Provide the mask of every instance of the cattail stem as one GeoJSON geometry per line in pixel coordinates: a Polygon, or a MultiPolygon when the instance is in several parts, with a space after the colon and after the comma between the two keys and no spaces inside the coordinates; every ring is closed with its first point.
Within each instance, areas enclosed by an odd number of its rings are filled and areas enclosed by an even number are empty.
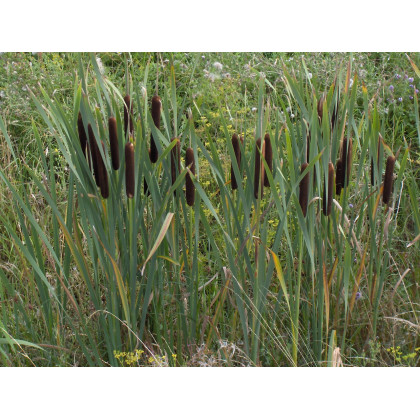
{"type": "MultiPolygon", "coordinates": [[[[152,99],[152,117],[154,124],[157,129],[160,129],[161,109],[161,100],[159,96],[155,95],[152,99]]],[[[158,151],[155,140],[153,136],[153,134],[152,133],[150,138],[151,144],[151,148],[150,159],[152,163],[156,163],[158,159],[158,151]]]]}
{"type": "Polygon", "coordinates": [[[255,154],[255,160],[254,181],[254,196],[256,199],[261,198],[262,194],[262,189],[260,183],[261,158],[260,154],[261,144],[261,138],[260,138],[256,141],[255,154]]]}
{"type": "Polygon", "coordinates": [[[334,190],[335,183],[334,185],[334,166],[332,162],[329,162],[328,169],[328,194],[326,194],[326,190],[324,185],[323,200],[323,214],[328,217],[331,213],[334,190]]]}
{"type": "MultiPolygon", "coordinates": [[[[190,207],[194,205],[195,197],[195,189],[193,181],[189,172],[186,175],[186,199],[187,203],[190,207]]],[[[186,151],[186,155],[185,164],[187,168],[188,166],[190,170],[193,175],[195,175],[195,169],[194,152],[193,150],[190,146],[186,151]]]]}
{"type": "MultiPolygon", "coordinates": [[[[267,166],[269,170],[271,174],[272,172],[272,158],[273,160],[272,149],[271,140],[269,134],[267,133],[264,138],[264,144],[265,148],[264,155],[267,165],[267,166]]],[[[268,177],[267,178],[267,173],[265,173],[264,180],[264,186],[266,187],[270,187],[270,185],[268,177]]]]}
{"type": "Polygon", "coordinates": [[[135,177],[134,154],[134,145],[130,141],[125,144],[125,161],[126,165],[125,170],[126,190],[126,194],[128,198],[133,198],[135,191],[135,177]]]}
{"type": "MultiPolygon", "coordinates": [[[[237,134],[233,134],[232,139],[232,145],[235,155],[236,161],[239,169],[240,171],[241,161],[241,153],[239,144],[239,140],[237,134]]],[[[238,186],[234,171],[233,165],[231,162],[231,184],[232,190],[237,190],[238,186]]]]}
{"type": "Polygon", "coordinates": [[[389,203],[392,193],[394,176],[393,171],[394,173],[395,157],[390,155],[387,159],[386,166],[384,181],[383,194],[383,203],[389,205],[389,203]]]}
{"type": "MultiPolygon", "coordinates": [[[[309,185],[309,171],[302,179],[300,182],[299,189],[299,201],[303,214],[304,217],[306,217],[308,203],[309,185]]],[[[306,162],[302,164],[301,169],[301,175],[308,166],[308,163],[306,162]]]]}
{"type": "Polygon", "coordinates": [[[127,132],[129,127],[129,133],[132,135],[134,131],[133,118],[133,103],[131,100],[130,95],[127,94],[124,98],[124,128],[125,136],[127,136],[127,132]]]}
{"type": "Polygon", "coordinates": [[[117,123],[115,117],[110,117],[108,121],[109,133],[110,142],[111,156],[112,166],[114,170],[118,170],[120,165],[119,156],[119,149],[117,129],[117,123]]]}

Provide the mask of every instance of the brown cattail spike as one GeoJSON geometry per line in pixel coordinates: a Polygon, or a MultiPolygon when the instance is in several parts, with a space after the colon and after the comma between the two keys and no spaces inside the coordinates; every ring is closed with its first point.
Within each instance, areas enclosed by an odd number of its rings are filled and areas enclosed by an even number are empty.
{"type": "MultiPolygon", "coordinates": [[[[102,197],[106,200],[109,196],[109,190],[108,177],[104,160],[103,160],[102,156],[99,152],[98,155],[98,159],[99,181],[99,185],[101,192],[102,197]]],[[[105,146],[103,141],[101,142],[104,155],[106,154],[105,146]]]]}
{"type": "Polygon", "coordinates": [[[112,166],[114,170],[118,170],[120,165],[119,156],[119,149],[117,129],[117,123],[115,117],[110,117],[108,122],[109,130],[110,145],[112,166]]]}
{"type": "MultiPolygon", "coordinates": [[[[152,116],[154,124],[157,129],[160,129],[161,109],[161,100],[159,96],[155,95],[152,99],[152,116]]],[[[155,140],[152,133],[150,138],[151,144],[151,149],[150,159],[152,163],[153,163],[157,162],[158,158],[158,151],[155,140]]]]}
{"type": "Polygon", "coordinates": [[[394,176],[393,171],[394,173],[395,157],[390,155],[387,159],[386,166],[384,182],[383,193],[383,203],[389,205],[389,203],[392,193],[394,176]]]}
{"type": "Polygon", "coordinates": [[[341,180],[343,188],[347,187],[350,179],[351,173],[352,151],[352,141],[351,137],[348,141],[347,137],[344,137],[342,144],[341,153],[341,160],[343,167],[342,178],[341,180]]]}
{"type": "Polygon", "coordinates": [[[328,217],[331,213],[333,197],[335,184],[334,183],[334,166],[332,162],[329,162],[328,169],[328,194],[327,196],[325,188],[324,186],[323,201],[323,214],[328,217]]]}
{"type": "MultiPolygon", "coordinates": [[[[241,165],[241,153],[239,144],[239,140],[237,134],[233,134],[232,139],[232,145],[235,155],[237,164],[239,169],[240,169],[241,165]]],[[[238,188],[238,186],[236,178],[234,172],[233,165],[231,162],[231,182],[232,190],[234,190],[238,188]]]]}
{"type": "MultiPolygon", "coordinates": [[[[190,207],[194,205],[195,195],[195,189],[193,181],[189,172],[186,175],[186,199],[187,203],[190,207]]],[[[187,168],[188,166],[190,170],[193,175],[195,175],[195,167],[194,152],[193,150],[190,146],[186,151],[186,155],[185,164],[187,168]]]]}
{"type": "Polygon", "coordinates": [[[256,199],[261,198],[262,193],[262,189],[260,185],[260,181],[261,159],[260,153],[261,145],[261,138],[260,138],[256,141],[255,154],[255,160],[254,181],[254,196],[256,199]]]}
{"type": "Polygon", "coordinates": [[[94,176],[97,187],[98,186],[100,185],[99,180],[99,176],[98,157],[99,151],[94,133],[91,124],[88,124],[88,128],[89,142],[92,160],[92,164],[94,172],[94,176]]]}
{"type": "MultiPolygon", "coordinates": [[[[272,160],[273,156],[272,153],[272,147],[270,137],[268,133],[267,133],[264,138],[265,148],[265,152],[264,156],[270,173],[272,173],[272,160]]],[[[269,181],[267,175],[267,173],[265,173],[264,180],[264,186],[268,187],[270,186],[269,181]]]]}
{"type": "Polygon", "coordinates": [[[127,94],[124,98],[124,130],[126,137],[127,135],[127,131],[129,127],[130,133],[131,134],[133,134],[134,130],[133,119],[133,103],[131,100],[130,95],[127,94]]]}
{"type": "MultiPolygon", "coordinates": [[[[308,203],[309,185],[310,176],[309,178],[309,171],[302,179],[300,182],[299,189],[299,201],[303,214],[304,217],[306,217],[308,203]]],[[[308,162],[307,164],[306,162],[302,164],[301,169],[301,175],[308,166],[308,162]]]]}
{"type": "Polygon", "coordinates": [[[343,187],[343,173],[344,175],[343,165],[341,159],[339,159],[336,164],[336,195],[338,195],[339,196],[343,187]]]}
{"type": "MultiPolygon", "coordinates": [[[[179,140],[178,139],[174,147],[172,148],[171,153],[171,175],[172,185],[174,184],[180,172],[181,164],[180,166],[180,161],[181,145],[179,140]]],[[[174,194],[176,194],[176,191],[174,191],[174,194]]],[[[172,142],[174,139],[173,137],[172,142]]]]}
{"type": "Polygon", "coordinates": [[[322,122],[323,113],[323,109],[326,98],[325,94],[323,94],[319,100],[317,105],[317,109],[318,115],[320,122],[322,122]]]}
{"type": "Polygon", "coordinates": [[[78,131],[80,143],[83,154],[87,157],[86,149],[87,145],[87,137],[86,132],[84,128],[82,117],[80,112],[79,111],[78,118],[78,131]]]}
{"type": "Polygon", "coordinates": [[[134,145],[130,141],[125,144],[125,165],[126,163],[125,171],[126,189],[126,193],[128,198],[133,198],[135,191],[135,177],[134,154],[134,145]]]}

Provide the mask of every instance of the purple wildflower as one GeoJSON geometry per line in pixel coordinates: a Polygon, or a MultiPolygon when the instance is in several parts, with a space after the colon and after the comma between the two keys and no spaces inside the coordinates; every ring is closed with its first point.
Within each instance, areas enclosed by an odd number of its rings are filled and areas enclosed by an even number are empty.
{"type": "Polygon", "coordinates": [[[415,92],[418,93],[420,91],[417,89],[415,89],[415,92]]]}
{"type": "Polygon", "coordinates": [[[414,88],[413,84],[410,84],[409,86],[410,88],[414,88]]]}
{"type": "Polygon", "coordinates": [[[352,203],[349,203],[349,208],[353,208],[354,207],[352,203]]]}
{"type": "Polygon", "coordinates": [[[403,100],[402,96],[401,98],[400,96],[398,99],[399,102],[402,102],[403,100]]]}
{"type": "Polygon", "coordinates": [[[411,83],[415,82],[414,81],[414,78],[412,77],[411,77],[407,80],[411,83]]]}
{"type": "Polygon", "coordinates": [[[361,292],[359,291],[357,292],[355,297],[356,301],[360,299],[362,296],[361,292]]]}
{"type": "Polygon", "coordinates": [[[389,90],[394,91],[394,87],[395,86],[391,85],[389,86],[389,90]]]}
{"type": "Polygon", "coordinates": [[[412,100],[413,100],[413,96],[409,96],[409,99],[412,100]]]}
{"type": "Polygon", "coordinates": [[[406,79],[408,79],[408,75],[406,73],[404,77],[406,79]]]}

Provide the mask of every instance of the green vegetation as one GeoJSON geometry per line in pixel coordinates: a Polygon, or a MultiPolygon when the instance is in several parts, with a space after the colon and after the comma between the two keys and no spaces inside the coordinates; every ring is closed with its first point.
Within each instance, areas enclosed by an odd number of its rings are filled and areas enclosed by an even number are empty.
{"type": "Polygon", "coordinates": [[[0,366],[354,366],[420,366],[420,196],[419,192],[420,132],[418,96],[420,54],[380,53],[187,53],[19,54],[5,53],[0,56],[0,366]],[[115,117],[118,151],[112,149],[108,118],[115,117]],[[161,97],[161,115],[157,117],[158,101],[153,95],[161,97]],[[149,151],[152,136],[158,150],[149,151]],[[86,133],[87,147],[79,140],[86,133]]]}

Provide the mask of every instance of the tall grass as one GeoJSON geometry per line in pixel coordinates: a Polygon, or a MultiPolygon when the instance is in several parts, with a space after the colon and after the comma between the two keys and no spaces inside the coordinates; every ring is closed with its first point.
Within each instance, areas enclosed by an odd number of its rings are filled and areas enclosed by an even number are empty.
{"type": "MultiPolygon", "coordinates": [[[[344,356],[353,341],[363,342],[376,335],[396,224],[395,204],[401,198],[409,149],[393,165],[387,164],[386,187],[395,178],[391,192],[388,186],[381,205],[384,160],[394,155],[385,138],[381,139],[381,125],[375,103],[369,104],[366,89],[361,89],[366,112],[362,120],[356,120],[354,114],[358,85],[356,76],[350,87],[351,62],[346,70],[338,69],[336,81],[323,93],[303,74],[299,77],[284,70],[283,93],[273,88],[264,75],[259,75],[257,121],[252,137],[244,126],[243,132],[233,133],[221,111],[225,145],[221,151],[208,127],[198,136],[191,114],[185,119],[185,98],[179,98],[173,63],[169,77],[152,98],[132,84],[127,62],[125,96],[100,72],[93,54],[87,64],[79,57],[79,70],[74,85],[73,110],[70,115],[52,98],[49,87],[41,90],[43,99],[31,96],[50,133],[49,145],[56,144],[69,170],[64,181],[68,189],[66,203],[58,202],[56,190],[57,174],[52,161],[47,161],[37,124],[32,123],[43,174],[40,178],[31,167],[21,164],[52,217],[52,226],[43,226],[34,215],[29,186],[15,184],[0,170],[0,178],[12,196],[18,224],[0,215],[27,275],[28,287],[40,312],[36,323],[16,291],[20,288],[2,272],[0,280],[0,298],[16,296],[10,312],[3,312],[1,354],[10,362],[15,346],[33,345],[30,358],[41,357],[44,363],[54,364],[72,342],[78,363],[92,366],[121,365],[120,352],[132,354],[139,349],[156,364],[185,365],[195,358],[199,348],[205,355],[215,351],[226,365],[332,365],[339,346],[344,356]],[[362,290],[365,316],[362,328],[353,322],[355,312],[363,310],[359,298],[362,290]],[[287,109],[291,104],[297,110],[293,119],[287,109]],[[334,199],[334,165],[336,161],[336,192],[334,199]],[[240,356],[235,356],[227,343],[232,343],[240,356]],[[210,181],[209,186],[202,184],[204,177],[210,181]]],[[[413,197],[416,183],[409,182],[413,197]]],[[[129,363],[142,363],[140,356],[129,363]]],[[[15,161],[17,152],[9,145],[15,161]]],[[[0,127],[7,140],[4,123],[0,127]]]]}

